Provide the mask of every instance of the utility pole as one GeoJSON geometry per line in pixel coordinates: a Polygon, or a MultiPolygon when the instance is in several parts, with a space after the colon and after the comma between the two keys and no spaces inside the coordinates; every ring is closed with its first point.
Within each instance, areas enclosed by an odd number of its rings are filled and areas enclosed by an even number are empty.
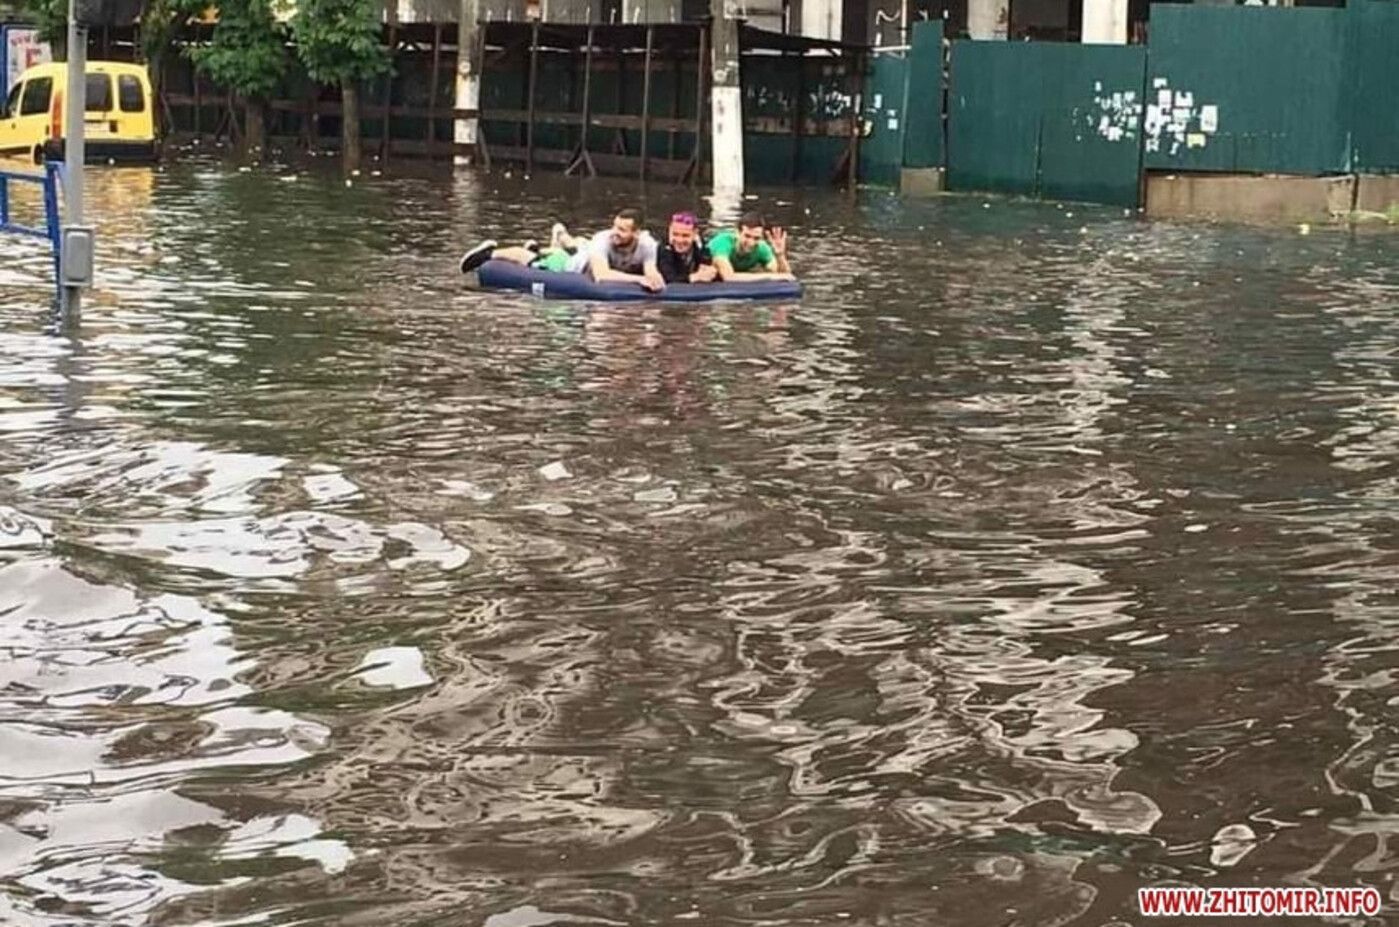
{"type": "Polygon", "coordinates": [[[713,191],[716,198],[737,201],[741,196],[744,186],[743,118],[740,64],[739,23],[734,0],[710,0],[712,65],[711,74],[711,158],[713,177],[713,191]]]}
{"type": "MultiPolygon", "coordinates": [[[[480,0],[460,0],[459,10],[455,91],[455,109],[476,112],[479,108],[483,45],[479,20],[481,9],[480,0]]],[[[477,157],[479,136],[479,116],[471,115],[454,119],[454,140],[458,148],[453,160],[457,165],[474,163],[477,157]],[[469,146],[467,153],[460,150],[464,146],[469,146]]]]}

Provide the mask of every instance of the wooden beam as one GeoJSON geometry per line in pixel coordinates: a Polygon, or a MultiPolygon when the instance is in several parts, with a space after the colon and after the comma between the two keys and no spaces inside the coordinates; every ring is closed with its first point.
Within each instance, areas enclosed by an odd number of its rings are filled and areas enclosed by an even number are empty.
{"type": "MultiPolygon", "coordinates": [[[[626,65],[625,52],[622,46],[618,44],[616,51],[617,76],[615,102],[617,115],[623,115],[625,107],[625,77],[626,65]]],[[[624,134],[619,128],[614,137],[612,149],[613,153],[624,155],[628,154],[624,134]]]]}
{"type": "Polygon", "coordinates": [[[697,91],[693,149],[687,174],[691,186],[697,186],[701,172],[705,118],[706,84],[709,28],[707,23],[697,25],[698,43],[696,84],[697,91]]]}
{"type": "MultiPolygon", "coordinates": [[[[672,94],[671,119],[678,120],[680,113],[680,96],[682,65],[682,59],[680,55],[675,53],[676,49],[671,49],[672,75],[672,94]]],[[[671,161],[675,159],[676,132],[670,130],[667,134],[667,156],[671,161]]]]}
{"type": "Polygon", "coordinates": [[[650,99],[652,76],[652,61],[654,38],[654,25],[647,25],[644,64],[643,92],[641,122],[639,179],[644,182],[647,176],[650,120],[650,99]]]}
{"type": "Polygon", "coordinates": [[[428,114],[426,123],[425,140],[429,145],[430,152],[432,143],[436,141],[436,117],[438,96],[442,27],[441,23],[434,23],[434,31],[429,96],[428,114]]]}
{"type": "Polygon", "coordinates": [[[848,188],[852,194],[857,191],[860,144],[863,127],[863,100],[866,59],[864,52],[856,52],[853,57],[856,65],[855,82],[855,91],[852,98],[852,119],[853,135],[850,151],[850,161],[848,167],[847,182],[848,188]]]}
{"type": "MultiPolygon", "coordinates": [[[[343,105],[337,100],[315,101],[311,107],[305,102],[293,100],[271,100],[267,105],[271,110],[281,112],[311,112],[323,116],[339,116],[343,105]]],[[[500,121],[527,121],[527,110],[501,110],[484,113],[478,109],[454,109],[438,112],[439,117],[450,115],[454,118],[494,118],[500,121]]],[[[426,118],[431,112],[431,108],[405,105],[393,105],[388,108],[388,114],[395,117],[426,118]]],[[[196,98],[183,94],[169,94],[169,101],[173,107],[186,107],[196,105],[196,98]]],[[[362,118],[376,118],[385,114],[384,108],[376,104],[368,104],[361,108],[362,118]]],[[[577,119],[577,114],[571,114],[573,119],[577,119]]]]}
{"type": "Polygon", "coordinates": [[[794,135],[792,147],[792,160],[790,172],[790,183],[797,184],[799,176],[805,125],[805,79],[806,57],[804,53],[796,52],[797,70],[797,89],[794,118],[794,135]]]}
{"type": "MultiPolygon", "coordinates": [[[[639,156],[595,153],[596,166],[604,173],[617,176],[634,175],[639,156]]],[[[672,161],[668,159],[652,158],[650,170],[655,177],[681,180],[688,171],[689,161],[672,161]]],[[[560,149],[540,149],[535,152],[535,161],[548,164],[566,164],[572,156],[572,152],[560,149]]],[[[517,146],[497,146],[493,151],[499,160],[522,162],[525,156],[525,150],[517,146]]]]}
{"type": "MultiPolygon", "coordinates": [[[[606,128],[640,132],[644,121],[640,115],[622,114],[592,114],[590,124],[596,128],[606,128]]],[[[537,110],[534,117],[536,124],[555,125],[582,125],[582,114],[575,112],[547,112],[537,110]]],[[[492,110],[481,111],[479,118],[484,121],[511,123],[525,123],[529,120],[528,111],[518,110],[492,110]]],[[[667,117],[651,117],[650,126],[653,131],[686,131],[693,128],[693,121],[686,119],[671,119],[667,117]]],[[[837,135],[845,138],[848,134],[848,122],[842,121],[837,135]]]]}
{"type": "Polygon", "coordinates": [[[525,171],[526,175],[532,172],[533,164],[535,113],[535,99],[537,95],[537,81],[539,22],[536,18],[532,25],[529,53],[529,69],[527,87],[527,114],[525,171]]]}
{"type": "MultiPolygon", "coordinates": [[[[388,114],[392,99],[393,70],[391,66],[385,77],[385,84],[382,109],[384,113],[381,123],[380,148],[380,160],[382,164],[387,164],[389,155],[390,119],[388,114]]],[[[389,15],[394,18],[390,21],[388,42],[390,61],[394,60],[397,44],[396,4],[389,4],[389,15]]]]}
{"type": "Polygon", "coordinates": [[[594,25],[590,22],[587,29],[585,38],[586,46],[584,60],[584,86],[579,141],[574,155],[568,163],[564,173],[570,174],[581,165],[587,168],[590,176],[596,176],[597,172],[588,149],[588,134],[592,123],[591,104],[591,78],[593,63],[594,25]]]}

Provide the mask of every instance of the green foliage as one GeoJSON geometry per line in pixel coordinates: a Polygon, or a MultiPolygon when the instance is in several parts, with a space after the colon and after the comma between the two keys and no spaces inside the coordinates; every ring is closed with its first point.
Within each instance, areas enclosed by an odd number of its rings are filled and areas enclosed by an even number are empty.
{"type": "MultiPolygon", "coordinates": [[[[208,5],[209,0],[145,0],[141,9],[139,31],[143,60],[157,63],[171,45],[179,24],[189,17],[197,15],[208,5]]],[[[63,47],[66,41],[68,0],[23,0],[21,8],[38,27],[43,40],[52,43],[56,49],[63,47]]]]}
{"type": "Polygon", "coordinates": [[[39,30],[41,39],[52,44],[62,45],[66,39],[67,17],[67,0],[24,0],[21,7],[27,17],[33,21],[39,30]]]}
{"type": "Polygon", "coordinates": [[[191,48],[188,53],[196,66],[218,83],[228,87],[243,98],[266,99],[274,92],[287,68],[286,29],[274,16],[269,0],[221,0],[218,7],[219,17],[209,45],[191,48]]]}
{"type": "Polygon", "coordinates": [[[299,57],[308,74],[322,84],[337,85],[369,79],[387,71],[390,65],[388,55],[380,40],[382,3],[375,0],[298,0],[293,26],[299,57]]]}
{"type": "Polygon", "coordinates": [[[170,49],[182,23],[197,15],[208,6],[208,0],[145,0],[142,6],[139,33],[143,60],[157,66],[170,49]]]}

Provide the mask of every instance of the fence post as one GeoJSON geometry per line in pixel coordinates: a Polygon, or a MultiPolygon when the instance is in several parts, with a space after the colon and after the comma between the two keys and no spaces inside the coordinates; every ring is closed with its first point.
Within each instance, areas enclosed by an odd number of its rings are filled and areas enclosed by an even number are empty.
{"type": "Polygon", "coordinates": [[[60,305],[63,305],[64,291],[61,274],[62,231],[57,192],[61,163],[46,161],[43,188],[43,195],[46,224],[46,228],[52,251],[56,292],[60,305]]]}

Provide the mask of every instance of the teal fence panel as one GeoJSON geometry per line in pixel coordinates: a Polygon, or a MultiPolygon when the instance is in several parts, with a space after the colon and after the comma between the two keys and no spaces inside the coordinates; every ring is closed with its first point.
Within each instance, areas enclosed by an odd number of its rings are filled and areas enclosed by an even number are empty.
{"type": "Polygon", "coordinates": [[[902,167],[906,124],[905,116],[908,69],[908,61],[904,53],[884,53],[872,57],[863,97],[863,120],[859,170],[860,178],[868,183],[890,186],[898,186],[902,167]]]}
{"type": "Polygon", "coordinates": [[[1037,190],[1041,95],[1038,44],[988,41],[961,41],[952,43],[948,106],[947,185],[950,190],[969,190],[1034,195],[1037,190]]]}
{"type": "Polygon", "coordinates": [[[1146,52],[1142,46],[1110,46],[1049,43],[961,42],[953,43],[948,123],[948,188],[955,190],[977,190],[1134,206],[1140,201],[1141,140],[1146,52]]]}
{"type": "Polygon", "coordinates": [[[1041,125],[1038,195],[1048,198],[1136,207],[1140,201],[1143,97],[1147,55],[1145,47],[1046,43],[1041,46],[1044,96],[1041,125]]]}
{"type": "Polygon", "coordinates": [[[835,178],[836,170],[849,147],[853,99],[845,69],[850,61],[816,56],[745,54],[740,65],[743,97],[745,174],[746,181],[758,184],[830,184],[835,178]]]}
{"type": "MultiPolygon", "coordinates": [[[[1152,7],[1144,157],[1147,169],[1314,174],[1344,172],[1351,169],[1349,121],[1346,103],[1347,9],[1158,4],[1152,7]]],[[[1392,44],[1385,53],[1396,55],[1392,44]]]]}
{"type": "Polygon", "coordinates": [[[1399,172],[1399,109],[1395,97],[1399,84],[1399,3],[1387,0],[1350,0],[1347,10],[1350,35],[1347,59],[1350,82],[1348,90],[1353,167],[1360,172],[1399,172]]]}
{"type": "Polygon", "coordinates": [[[939,21],[918,21],[913,27],[908,60],[907,97],[905,116],[904,165],[911,168],[935,168],[944,166],[944,125],[943,114],[945,87],[944,80],[943,24],[939,21]]]}

